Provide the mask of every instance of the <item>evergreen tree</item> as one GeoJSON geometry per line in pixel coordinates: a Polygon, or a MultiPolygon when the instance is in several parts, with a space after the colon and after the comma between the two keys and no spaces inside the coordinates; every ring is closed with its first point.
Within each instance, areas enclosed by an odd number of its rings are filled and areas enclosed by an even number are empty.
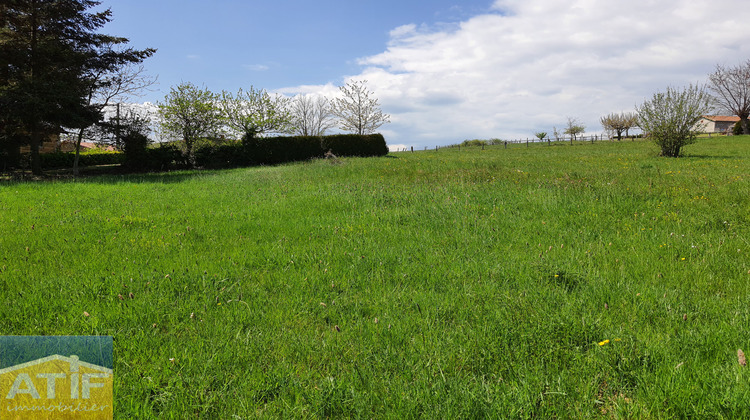
{"type": "Polygon", "coordinates": [[[124,38],[100,34],[95,31],[111,20],[111,11],[92,12],[88,10],[99,5],[100,1],[86,0],[0,0],[0,114],[8,121],[15,121],[21,135],[27,137],[31,150],[33,174],[42,174],[39,150],[43,138],[59,131],[61,127],[76,128],[86,127],[101,119],[101,110],[89,103],[88,99],[92,83],[90,78],[92,73],[113,71],[126,64],[141,61],[154,53],[152,49],[139,51],[131,49],[116,49],[129,41],[124,38]]]}

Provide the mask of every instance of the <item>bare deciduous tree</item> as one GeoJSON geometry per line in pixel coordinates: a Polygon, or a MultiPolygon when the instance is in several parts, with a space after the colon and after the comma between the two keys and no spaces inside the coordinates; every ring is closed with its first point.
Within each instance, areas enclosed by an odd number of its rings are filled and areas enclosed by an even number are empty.
{"type": "Polygon", "coordinates": [[[323,136],[328,129],[332,128],[335,124],[331,110],[331,105],[329,100],[325,96],[303,95],[299,95],[293,98],[290,108],[295,132],[299,135],[306,136],[323,136]]]}
{"type": "MultiPolygon", "coordinates": [[[[88,83],[87,102],[90,107],[100,114],[114,101],[121,101],[129,97],[140,96],[141,92],[154,84],[156,79],[146,75],[144,67],[139,63],[132,63],[115,69],[99,68],[91,69],[86,76],[88,83]]],[[[75,134],[75,156],[73,168],[73,173],[76,177],[79,172],[80,145],[83,139],[100,130],[94,125],[92,126],[78,128],[75,134]]]]}
{"type": "Polygon", "coordinates": [[[600,118],[600,123],[605,130],[615,133],[619,142],[622,138],[622,133],[625,132],[627,136],[627,131],[634,126],[637,119],[633,113],[612,113],[600,118]]]}
{"type": "Polygon", "coordinates": [[[625,117],[625,133],[627,138],[629,135],[629,130],[635,128],[639,127],[639,123],[638,114],[634,112],[624,113],[625,117]]]}
{"type": "Polygon", "coordinates": [[[349,82],[339,88],[344,98],[335,98],[332,104],[332,114],[339,119],[339,125],[342,130],[356,133],[361,135],[374,133],[381,125],[390,122],[390,115],[382,113],[377,99],[370,97],[374,93],[369,91],[366,85],[367,80],[349,82]]]}
{"type": "Polygon", "coordinates": [[[717,64],[715,72],[710,74],[708,86],[715,104],[719,107],[736,115],[740,118],[743,134],[750,134],[750,127],[748,123],[748,118],[750,115],[750,59],[744,63],[734,67],[725,67],[717,64]]]}

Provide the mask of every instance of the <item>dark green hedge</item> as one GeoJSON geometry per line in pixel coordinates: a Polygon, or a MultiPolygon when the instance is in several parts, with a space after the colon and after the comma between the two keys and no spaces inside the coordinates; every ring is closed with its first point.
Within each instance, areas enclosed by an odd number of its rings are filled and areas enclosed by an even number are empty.
{"type": "Polygon", "coordinates": [[[389,152],[384,138],[381,134],[363,135],[343,134],[319,137],[313,136],[295,136],[256,138],[243,138],[243,152],[250,164],[277,164],[322,157],[329,151],[339,157],[361,157],[384,156],[389,152]]]}
{"type": "Polygon", "coordinates": [[[321,137],[321,141],[324,151],[330,151],[338,157],[360,157],[383,156],[388,155],[388,149],[384,137],[380,134],[361,135],[351,134],[340,134],[321,137]]]}
{"type": "Polygon", "coordinates": [[[195,148],[194,153],[196,166],[204,168],[224,168],[249,166],[251,163],[247,156],[243,151],[242,143],[238,142],[228,142],[217,145],[211,144],[203,144],[195,148]]]}
{"type": "MultiPolygon", "coordinates": [[[[122,164],[124,160],[124,156],[122,152],[106,151],[93,151],[80,154],[79,165],[84,166],[122,164]]],[[[75,158],[75,152],[57,152],[53,153],[45,153],[40,155],[43,168],[67,168],[73,166],[75,158]]]]}
{"type": "Polygon", "coordinates": [[[251,164],[259,164],[263,165],[278,164],[289,162],[300,161],[323,156],[324,152],[321,146],[321,138],[312,136],[292,136],[288,137],[244,138],[242,144],[244,153],[251,164]]]}
{"type": "MultiPolygon", "coordinates": [[[[311,136],[293,136],[254,138],[246,138],[241,142],[201,143],[194,150],[194,162],[196,167],[209,168],[226,168],[256,165],[272,165],[323,157],[329,151],[338,157],[359,157],[383,156],[389,153],[384,139],[381,134],[363,135],[342,134],[321,137],[311,136]]],[[[149,170],[154,171],[186,168],[190,166],[187,158],[181,148],[174,144],[164,144],[148,149],[146,136],[134,134],[127,136],[125,143],[125,153],[115,152],[90,152],[81,154],[80,165],[85,166],[111,164],[122,164],[129,170],[149,170]]],[[[74,153],[42,154],[42,163],[45,168],[73,167],[74,153]]]]}

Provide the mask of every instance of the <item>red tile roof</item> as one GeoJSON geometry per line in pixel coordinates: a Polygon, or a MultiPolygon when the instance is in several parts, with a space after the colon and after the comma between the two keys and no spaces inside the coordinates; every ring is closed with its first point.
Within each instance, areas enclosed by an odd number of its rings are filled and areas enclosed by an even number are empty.
{"type": "Polygon", "coordinates": [[[740,118],[737,116],[703,116],[703,118],[716,122],[735,122],[740,121],[740,118]]]}

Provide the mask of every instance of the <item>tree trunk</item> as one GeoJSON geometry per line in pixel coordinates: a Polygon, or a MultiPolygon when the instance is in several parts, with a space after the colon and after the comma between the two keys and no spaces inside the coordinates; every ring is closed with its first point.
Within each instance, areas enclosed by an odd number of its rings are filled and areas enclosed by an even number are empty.
{"type": "Polygon", "coordinates": [[[42,170],[40,152],[41,139],[42,135],[36,124],[33,124],[30,131],[30,142],[31,160],[31,164],[32,174],[37,176],[42,175],[42,170]]]}
{"type": "Polygon", "coordinates": [[[73,166],[73,174],[76,178],[79,174],[79,165],[80,151],[80,147],[85,128],[81,128],[77,136],[75,144],[75,156],[73,166]]]}
{"type": "Polygon", "coordinates": [[[750,124],[748,121],[748,116],[740,116],[740,122],[744,136],[750,134],[750,124]]]}

